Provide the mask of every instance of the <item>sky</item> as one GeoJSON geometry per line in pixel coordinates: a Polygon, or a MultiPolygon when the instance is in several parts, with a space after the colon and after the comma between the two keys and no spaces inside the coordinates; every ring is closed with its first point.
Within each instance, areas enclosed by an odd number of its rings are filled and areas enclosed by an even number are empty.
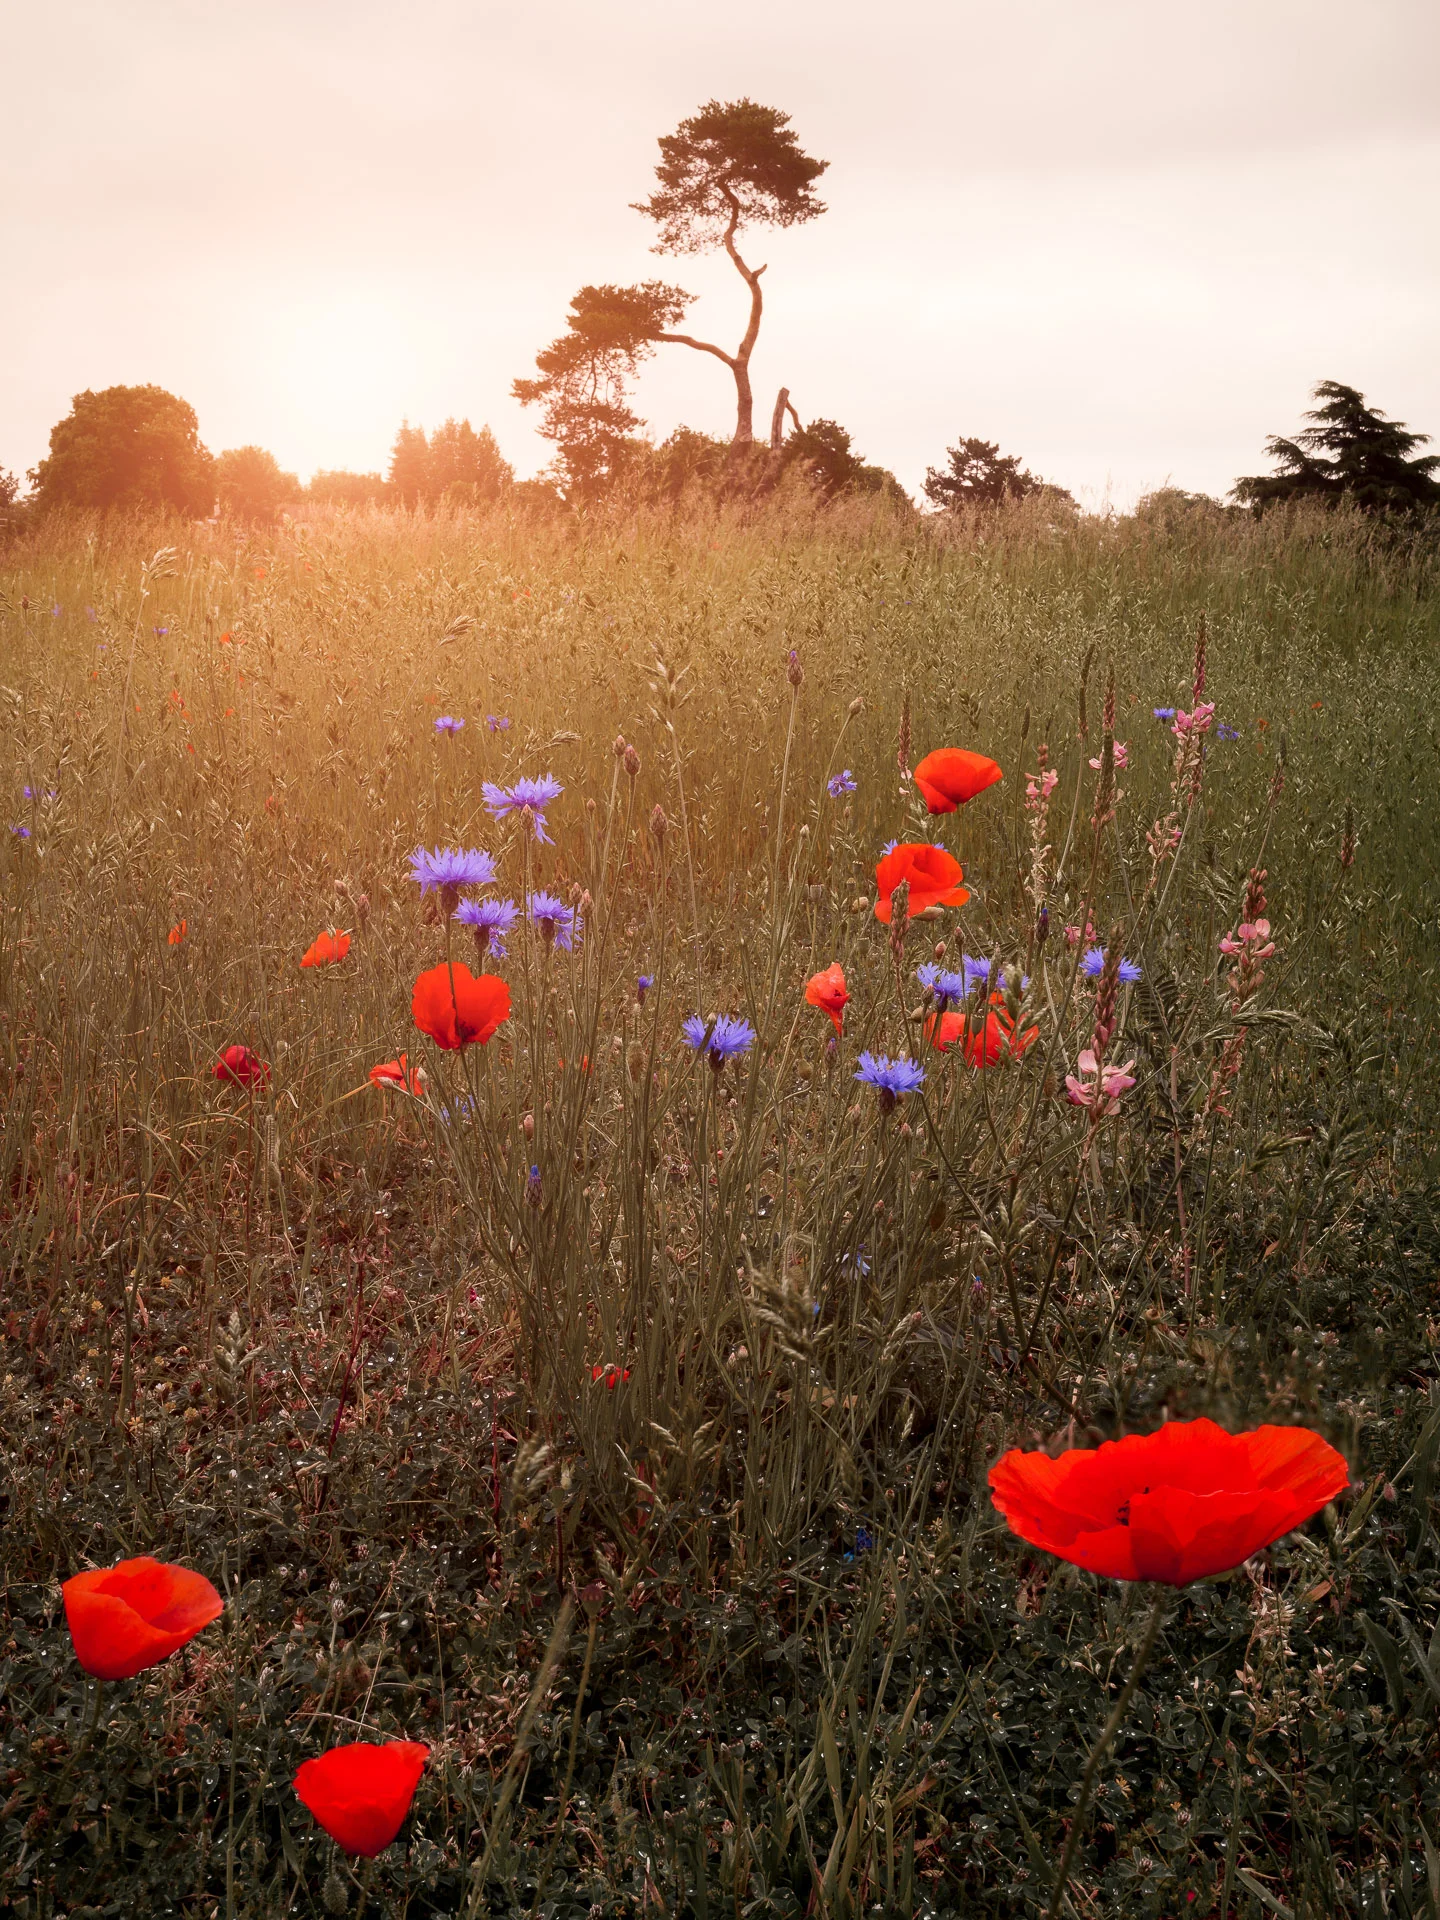
{"type": "MultiPolygon", "coordinates": [[[[0,70],[10,75],[0,136],[0,466],[24,475],[79,390],[153,381],[190,401],[211,450],[258,442],[303,477],[324,466],[382,471],[401,419],[432,428],[451,415],[489,424],[520,474],[538,472],[551,453],[509,388],[557,333],[578,285],[662,277],[696,294],[689,329],[733,349],[745,325],[745,288],[724,258],[657,258],[652,224],[629,207],[652,189],[658,138],[708,99],[750,97],[788,112],[803,148],[831,163],[818,188],[829,211],[803,228],[752,233],[747,257],[767,264],[765,318],[752,366],[760,431],[783,382],[803,419],[833,418],[913,492],[959,436],[980,435],[1093,507],[1124,506],[1161,484],[1223,495],[1239,473],[1265,471],[1265,436],[1294,430],[1319,378],[1355,384],[1390,415],[1440,435],[1440,8],[1425,0],[1220,0],[1187,8],[1130,0],[735,0],[711,9],[665,1],[390,0],[47,0],[0,19],[0,70]]],[[[642,370],[634,404],[657,440],[679,423],[728,435],[735,406],[730,373],[711,357],[669,345],[642,370]]]]}

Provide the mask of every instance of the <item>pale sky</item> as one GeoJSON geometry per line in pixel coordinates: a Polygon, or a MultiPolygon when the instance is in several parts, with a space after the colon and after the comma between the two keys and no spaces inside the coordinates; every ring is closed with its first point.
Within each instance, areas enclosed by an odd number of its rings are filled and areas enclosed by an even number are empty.
{"type": "MultiPolygon", "coordinates": [[[[0,464],[22,474],[46,452],[49,430],[81,389],[154,381],[189,400],[212,451],[255,441],[304,477],[318,467],[382,468],[402,417],[431,429],[449,414],[488,423],[522,475],[550,456],[508,389],[554,335],[579,284],[664,277],[700,295],[687,326],[733,349],[745,322],[744,290],[728,262],[654,256],[651,224],[628,208],[652,189],[657,137],[709,98],[751,97],[789,112],[803,147],[832,164],[819,186],[830,212],[802,229],[750,236],[751,262],[768,262],[766,315],[753,366],[759,431],[783,381],[804,418],[833,417],[912,490],[960,434],[981,435],[1094,506],[1166,483],[1223,494],[1238,473],[1264,470],[1264,436],[1293,430],[1317,378],[1343,379],[1412,427],[1440,434],[1440,13],[1435,0],[1004,0],[728,0],[725,6],[459,0],[51,0],[7,8],[1,25],[0,464]]],[[[731,375],[708,356],[665,346],[641,376],[635,404],[657,439],[678,423],[727,434],[734,418],[731,375]]]]}

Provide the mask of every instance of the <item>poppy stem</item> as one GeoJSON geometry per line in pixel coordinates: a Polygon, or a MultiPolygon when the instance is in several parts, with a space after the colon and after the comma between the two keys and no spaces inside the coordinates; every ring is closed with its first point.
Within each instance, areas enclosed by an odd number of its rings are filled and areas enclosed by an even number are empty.
{"type": "Polygon", "coordinates": [[[1066,1887],[1074,1861],[1099,1768],[1114,1741],[1152,1652],[1164,1609],[1164,1594],[1161,1590],[1156,1596],[1129,1674],[1114,1707],[1088,1757],[1072,1822],[1048,1909],[1048,1920],[1058,1920],[1066,1887]]]}

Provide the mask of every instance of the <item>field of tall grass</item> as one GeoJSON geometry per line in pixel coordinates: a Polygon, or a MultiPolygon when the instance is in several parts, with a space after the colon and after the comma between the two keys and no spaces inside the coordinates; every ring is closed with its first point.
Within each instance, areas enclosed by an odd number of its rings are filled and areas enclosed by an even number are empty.
{"type": "Polygon", "coordinates": [[[1440,554],[1340,512],[1253,520],[1188,508],[1055,523],[1033,507],[955,525],[790,503],[760,515],[345,514],[279,526],[48,524],[0,551],[0,1437],[0,1915],[952,1915],[1440,1915],[1439,1223],[1436,1200],[1440,554]],[[1231,1429],[1305,1423],[1345,1454],[1350,1489],[1307,1526],[1225,1576],[1168,1591],[1153,1648],[1109,1749],[1096,1746],[1146,1628],[1147,1596],[1024,1545],[991,1504],[986,1472],[1006,1447],[1081,1446],[1205,1414],[1231,1429]],[[203,1572],[225,1609],[181,1654],[103,1687],[75,1663],[60,1583],[142,1553],[203,1572]],[[327,1841],[291,1788],[301,1761],[363,1739],[424,1741],[430,1757],[399,1841],[365,1863],[327,1841]],[[414,852],[484,848],[519,915],[498,958],[411,876],[414,852]],[[415,1024],[416,979],[446,964],[506,982],[510,1014],[487,1041],[442,1049],[415,1024]],[[967,901],[883,922],[877,861],[892,842],[936,842],[963,865],[967,901]],[[944,746],[992,756],[1005,777],[954,812],[929,816],[909,770],[944,746]],[[924,1079],[897,1097],[862,1077],[861,1055],[914,1061],[924,1079]],[[561,791],[538,810],[496,812],[494,790],[549,775],[561,791]],[[805,997],[808,980],[838,963],[849,994],[838,1024],[805,997]],[[300,964],[328,930],[349,933],[342,959],[300,964]],[[233,1047],[268,1070],[216,1076],[233,1047]]]}

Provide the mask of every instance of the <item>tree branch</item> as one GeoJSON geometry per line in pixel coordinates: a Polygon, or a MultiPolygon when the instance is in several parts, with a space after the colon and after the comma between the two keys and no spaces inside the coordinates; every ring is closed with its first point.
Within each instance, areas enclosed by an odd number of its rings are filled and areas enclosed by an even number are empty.
{"type": "Polygon", "coordinates": [[[735,358],[716,345],[704,342],[687,335],[662,333],[651,337],[660,342],[686,345],[694,349],[712,354],[723,362],[734,371],[737,364],[735,358]]]}

